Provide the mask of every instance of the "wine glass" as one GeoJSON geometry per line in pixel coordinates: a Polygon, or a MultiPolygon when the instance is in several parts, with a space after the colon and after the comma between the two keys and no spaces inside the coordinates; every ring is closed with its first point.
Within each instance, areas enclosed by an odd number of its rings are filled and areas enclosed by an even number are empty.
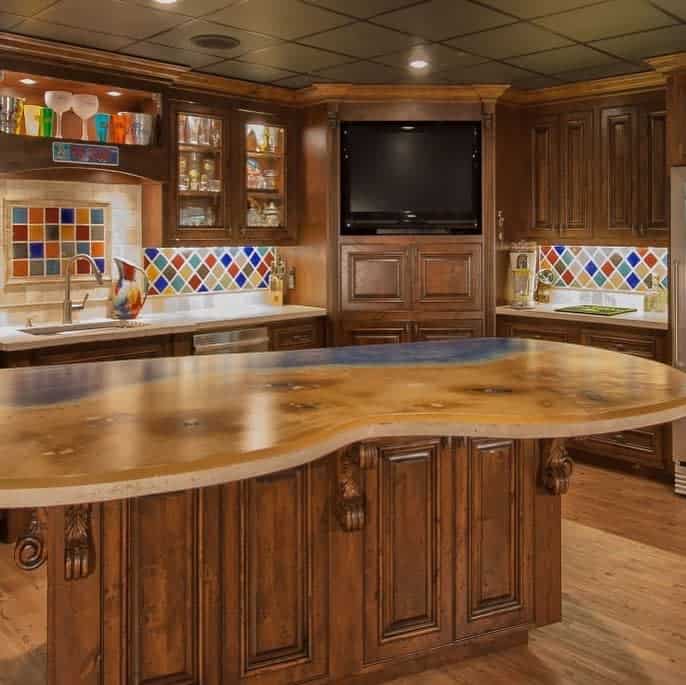
{"type": "Polygon", "coordinates": [[[82,141],[88,141],[88,120],[98,112],[99,104],[98,96],[85,94],[78,94],[73,96],[72,108],[76,114],[82,121],[82,141]]]}
{"type": "Polygon", "coordinates": [[[56,127],[55,138],[62,139],[62,117],[65,112],[69,111],[72,107],[73,96],[71,92],[61,91],[47,91],[44,96],[46,105],[56,113],[56,127]]]}

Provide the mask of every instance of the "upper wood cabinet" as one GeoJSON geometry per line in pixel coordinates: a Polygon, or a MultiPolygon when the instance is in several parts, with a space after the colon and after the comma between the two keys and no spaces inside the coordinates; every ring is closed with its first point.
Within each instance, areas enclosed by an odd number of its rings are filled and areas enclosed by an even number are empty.
{"type": "Polygon", "coordinates": [[[649,239],[667,241],[669,228],[669,195],[666,150],[667,141],[666,114],[663,102],[650,103],[601,109],[601,177],[599,185],[598,212],[599,235],[614,241],[649,239]]]}
{"type": "Polygon", "coordinates": [[[667,97],[669,117],[668,136],[668,154],[669,166],[679,166],[686,165],[686,128],[683,124],[686,119],[686,71],[679,71],[670,75],[668,83],[667,97]]]}
{"type": "Polygon", "coordinates": [[[564,237],[586,237],[592,234],[592,207],[591,180],[593,149],[593,111],[583,111],[534,118],[530,128],[531,144],[531,205],[529,234],[533,237],[551,241],[564,237]]]}
{"type": "Polygon", "coordinates": [[[173,103],[171,109],[172,150],[168,218],[165,244],[172,246],[182,245],[201,246],[244,244],[286,245],[295,243],[297,234],[295,149],[297,144],[297,127],[293,119],[246,113],[227,108],[211,107],[185,103],[173,103]]]}

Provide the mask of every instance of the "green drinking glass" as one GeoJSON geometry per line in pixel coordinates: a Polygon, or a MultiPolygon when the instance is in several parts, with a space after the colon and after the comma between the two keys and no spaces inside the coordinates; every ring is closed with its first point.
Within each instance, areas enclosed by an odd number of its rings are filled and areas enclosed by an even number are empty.
{"type": "Polygon", "coordinates": [[[42,137],[53,137],[53,132],[54,110],[48,107],[42,107],[40,112],[39,123],[39,135],[42,137]]]}

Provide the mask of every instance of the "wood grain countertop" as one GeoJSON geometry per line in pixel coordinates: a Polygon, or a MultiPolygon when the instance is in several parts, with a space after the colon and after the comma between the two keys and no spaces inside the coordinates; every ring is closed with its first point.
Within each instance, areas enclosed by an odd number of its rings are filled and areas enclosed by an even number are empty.
{"type": "Polygon", "coordinates": [[[321,349],[292,352],[141,360],[0,371],[0,507],[43,506],[111,500],[207,486],[266,474],[312,461],[353,442],[376,437],[431,435],[543,438],[598,434],[664,423],[686,416],[686,374],[663,364],[615,352],[553,342],[492,338],[450,342],[321,349]]]}

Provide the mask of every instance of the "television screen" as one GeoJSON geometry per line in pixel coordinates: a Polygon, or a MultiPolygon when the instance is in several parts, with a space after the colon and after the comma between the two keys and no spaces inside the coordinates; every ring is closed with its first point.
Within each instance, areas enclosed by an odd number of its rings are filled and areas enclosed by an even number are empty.
{"type": "Polygon", "coordinates": [[[480,122],[356,122],[342,125],[342,232],[351,234],[389,232],[480,232],[481,204],[480,122]]]}

